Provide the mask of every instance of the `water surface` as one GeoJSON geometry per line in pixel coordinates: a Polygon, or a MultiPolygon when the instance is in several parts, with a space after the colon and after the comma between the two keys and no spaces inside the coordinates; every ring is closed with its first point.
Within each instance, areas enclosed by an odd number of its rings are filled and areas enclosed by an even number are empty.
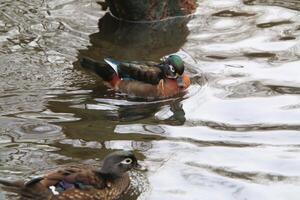
{"type": "MultiPolygon", "coordinates": [[[[297,200],[300,192],[300,69],[300,6],[298,1],[262,0],[201,0],[194,16],[143,24],[136,24],[117,20],[104,12],[96,2],[79,0],[47,1],[21,1],[5,0],[0,3],[0,163],[0,177],[18,179],[34,176],[53,168],[71,163],[88,163],[97,165],[106,154],[117,149],[134,150],[148,171],[132,173],[133,184],[125,199],[181,199],[222,200],[227,199],[252,200],[297,200]],[[110,57],[125,60],[157,60],[165,54],[177,53],[183,57],[192,80],[192,85],[184,95],[162,101],[147,101],[129,98],[121,94],[117,94],[104,86],[102,80],[79,66],[78,58],[84,56],[99,59],[110,57]]],[[[0,199],[14,199],[15,195],[0,188],[0,199]]]]}

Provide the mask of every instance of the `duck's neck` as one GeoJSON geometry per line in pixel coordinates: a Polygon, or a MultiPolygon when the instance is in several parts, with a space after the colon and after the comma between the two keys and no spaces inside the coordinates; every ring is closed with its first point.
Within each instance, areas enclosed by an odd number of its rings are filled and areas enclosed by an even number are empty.
{"type": "Polygon", "coordinates": [[[159,69],[160,68],[164,73],[166,71],[168,67],[167,67],[166,63],[162,62],[156,65],[159,69]]]}
{"type": "Polygon", "coordinates": [[[106,181],[110,181],[110,182],[120,178],[123,176],[117,174],[104,172],[105,171],[100,170],[100,172],[98,173],[101,178],[106,181]]]}

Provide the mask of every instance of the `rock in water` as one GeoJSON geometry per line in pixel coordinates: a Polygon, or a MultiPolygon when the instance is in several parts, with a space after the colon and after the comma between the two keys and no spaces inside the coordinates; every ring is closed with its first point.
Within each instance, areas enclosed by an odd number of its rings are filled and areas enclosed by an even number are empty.
{"type": "Polygon", "coordinates": [[[196,8],[196,0],[106,0],[106,2],[109,7],[112,14],[117,17],[122,19],[134,21],[149,21],[165,19],[171,17],[178,16],[182,16],[190,14],[194,12],[196,8]]]}

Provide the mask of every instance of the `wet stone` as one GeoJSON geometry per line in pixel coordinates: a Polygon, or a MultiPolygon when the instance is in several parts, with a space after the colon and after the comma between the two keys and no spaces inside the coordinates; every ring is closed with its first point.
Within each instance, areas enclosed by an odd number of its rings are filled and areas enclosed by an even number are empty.
{"type": "Polygon", "coordinates": [[[110,9],[113,15],[119,18],[128,20],[137,21],[149,21],[165,19],[171,17],[178,16],[182,16],[190,14],[194,12],[196,8],[196,0],[169,0],[165,1],[153,0],[125,0],[127,1],[119,0],[106,0],[106,3],[110,9]]]}

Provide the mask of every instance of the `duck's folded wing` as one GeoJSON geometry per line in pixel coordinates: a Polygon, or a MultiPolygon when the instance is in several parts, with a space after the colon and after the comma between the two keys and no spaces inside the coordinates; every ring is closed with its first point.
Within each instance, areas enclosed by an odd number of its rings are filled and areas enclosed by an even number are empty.
{"type": "MultiPolygon", "coordinates": [[[[21,196],[21,200],[49,200],[60,199],[60,192],[62,191],[57,191],[57,187],[62,187],[61,189],[65,190],[62,194],[66,191],[81,191],[81,189],[99,188],[102,187],[103,182],[96,173],[99,173],[92,168],[86,167],[82,167],[70,166],[72,167],[62,168],[57,170],[49,173],[43,176],[35,178],[25,183],[23,187],[21,187],[19,191],[21,196]]],[[[70,198],[61,198],[66,200],[70,198]]],[[[89,198],[82,198],[87,200],[89,198]]]]}
{"type": "Polygon", "coordinates": [[[151,66],[143,64],[129,63],[121,63],[119,66],[119,74],[121,78],[126,79],[131,79],[136,80],[147,83],[152,84],[158,84],[161,79],[163,78],[163,74],[161,69],[153,65],[151,66]]]}
{"type": "Polygon", "coordinates": [[[69,184],[75,184],[79,183],[92,186],[99,187],[103,184],[103,180],[99,177],[96,171],[92,168],[86,167],[87,168],[72,166],[71,167],[63,168],[47,174],[43,176],[42,180],[40,180],[40,183],[46,187],[49,187],[57,184],[63,181],[69,184]]]}

